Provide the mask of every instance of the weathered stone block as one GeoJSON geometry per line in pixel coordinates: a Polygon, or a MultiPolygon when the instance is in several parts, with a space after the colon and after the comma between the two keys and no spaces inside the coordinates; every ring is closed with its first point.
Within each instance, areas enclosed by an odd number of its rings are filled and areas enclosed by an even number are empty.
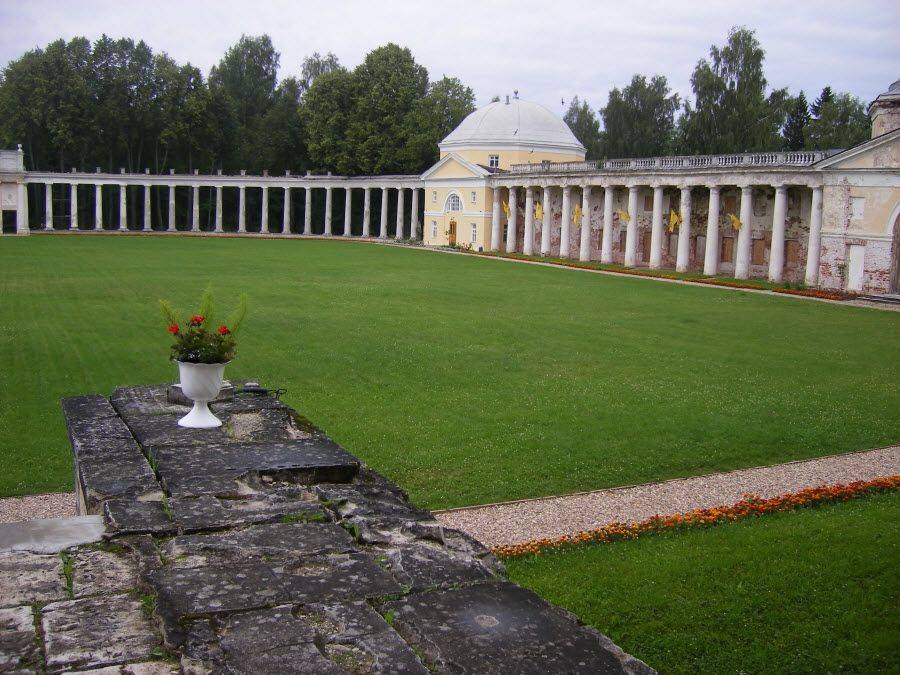
{"type": "Polygon", "coordinates": [[[161,500],[114,499],[104,502],[104,517],[109,533],[117,535],[149,533],[160,534],[173,534],[177,531],[177,527],[170,517],[161,500]]]}
{"type": "Polygon", "coordinates": [[[265,523],[288,517],[298,522],[326,521],[326,514],[319,501],[309,492],[300,488],[295,488],[291,494],[277,493],[260,493],[238,498],[220,499],[211,495],[202,495],[196,498],[171,500],[174,520],[181,532],[190,532],[240,526],[256,523],[265,523]]]}
{"type": "Polygon", "coordinates": [[[14,608],[0,609],[0,672],[32,672],[38,667],[39,657],[33,622],[32,608],[28,606],[23,606],[14,608]]]}
{"type": "Polygon", "coordinates": [[[62,561],[59,555],[41,555],[25,552],[0,553],[0,606],[13,607],[27,604],[48,602],[67,598],[67,590],[62,561]]]}
{"type": "Polygon", "coordinates": [[[147,661],[145,662],[103,667],[98,669],[82,670],[76,671],[82,675],[177,675],[179,671],[178,667],[173,664],[162,661],[147,661]]]}
{"type": "Polygon", "coordinates": [[[75,598],[102,594],[106,595],[122,593],[135,589],[138,583],[136,562],[131,553],[124,551],[120,553],[91,548],[78,548],[70,553],[72,565],[72,590],[75,598]]]}
{"type": "Polygon", "coordinates": [[[432,513],[413,505],[397,492],[375,484],[354,483],[349,485],[323,484],[314,486],[315,491],[340,518],[347,519],[356,519],[365,520],[367,524],[374,526],[378,523],[387,524],[403,521],[433,520],[432,513]]]}
{"type": "Polygon", "coordinates": [[[42,611],[42,620],[48,669],[52,671],[75,668],[95,668],[117,664],[123,664],[150,659],[154,650],[161,644],[143,610],[139,601],[126,595],[116,595],[80,599],[49,604],[42,611]]]}

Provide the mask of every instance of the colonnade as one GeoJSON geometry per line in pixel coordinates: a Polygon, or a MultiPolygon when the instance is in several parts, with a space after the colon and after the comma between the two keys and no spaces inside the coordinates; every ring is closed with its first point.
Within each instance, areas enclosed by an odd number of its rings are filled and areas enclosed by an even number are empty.
{"type": "MultiPolygon", "coordinates": [[[[542,184],[507,184],[509,211],[506,227],[505,251],[515,252],[519,228],[517,202],[520,189],[525,191],[523,255],[533,255],[535,243],[535,190],[542,189],[543,216],[539,246],[541,255],[550,255],[552,219],[549,208],[551,189],[557,186],[562,192],[559,258],[574,258],[577,252],[570,250],[570,226],[572,222],[572,187],[580,188],[582,193],[579,243],[577,256],[580,261],[590,260],[591,242],[591,206],[594,189],[603,190],[603,213],[600,240],[600,262],[613,263],[613,221],[616,189],[627,189],[627,211],[623,263],[627,267],[637,267],[638,229],[638,199],[641,189],[652,188],[652,210],[648,267],[655,269],[662,268],[664,232],[663,202],[665,185],[590,183],[554,186],[542,184]]],[[[787,183],[770,184],[744,184],[733,186],[740,188],[739,224],[734,261],[734,277],[746,280],[750,274],[752,246],[752,192],[755,187],[773,187],[775,195],[772,219],[768,280],[781,283],[784,275],[787,214],[787,183]]],[[[709,190],[709,208],[705,231],[705,247],[703,259],[703,275],[718,275],[720,256],[721,192],[723,185],[680,184],[671,186],[681,190],[675,268],[679,272],[689,271],[692,229],[703,225],[691,223],[692,191],[699,189],[709,190]]],[[[805,282],[812,287],[818,283],[822,221],[823,187],[805,186],[812,190],[805,282]]],[[[496,252],[501,249],[501,185],[494,185],[490,249],[496,252]]]]}
{"type": "MultiPolygon", "coordinates": [[[[353,195],[358,190],[363,192],[363,208],[362,237],[372,237],[371,217],[372,189],[381,190],[381,212],[377,237],[388,239],[388,219],[389,191],[397,191],[395,228],[393,236],[396,240],[421,238],[419,187],[379,185],[373,186],[341,185],[304,185],[300,186],[256,184],[163,183],[106,182],[94,184],[94,216],[93,229],[104,230],[103,188],[118,188],[118,230],[127,230],[128,198],[128,187],[142,188],[143,197],[143,217],[141,231],[151,231],[152,209],[151,191],[154,187],[167,190],[168,208],[165,224],[166,231],[176,231],[176,191],[178,187],[190,188],[192,192],[190,223],[190,232],[200,232],[200,187],[215,190],[214,233],[224,233],[223,213],[223,190],[236,189],[238,194],[238,216],[237,233],[247,233],[247,188],[261,188],[260,233],[292,234],[293,222],[293,193],[297,190],[305,190],[302,235],[313,235],[313,191],[324,190],[324,221],[321,225],[325,237],[333,235],[333,192],[337,189],[344,190],[344,207],[343,226],[340,234],[345,237],[352,236],[353,195]],[[281,231],[271,227],[269,220],[270,190],[283,190],[283,210],[281,231]],[[405,209],[405,194],[411,190],[411,209],[408,231],[405,209]]],[[[54,180],[29,180],[28,184],[42,183],[45,189],[44,224],[45,229],[53,229],[53,185],[68,185],[69,213],[68,230],[79,229],[79,185],[92,184],[86,181],[54,180]]],[[[20,183],[19,203],[26,206],[20,222],[27,222],[26,183],[20,183]]]]}

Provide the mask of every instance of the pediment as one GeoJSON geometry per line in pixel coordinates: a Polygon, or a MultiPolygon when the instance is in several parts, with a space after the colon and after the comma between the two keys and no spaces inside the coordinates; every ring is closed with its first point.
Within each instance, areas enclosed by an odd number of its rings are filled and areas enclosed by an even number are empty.
{"type": "Polygon", "coordinates": [[[451,153],[446,155],[434,165],[421,175],[422,180],[445,178],[482,178],[490,175],[489,172],[482,167],[467,161],[456,153],[451,153]]]}
{"type": "Polygon", "coordinates": [[[816,164],[814,168],[833,170],[866,169],[900,168],[900,129],[887,133],[825,159],[816,164]]]}

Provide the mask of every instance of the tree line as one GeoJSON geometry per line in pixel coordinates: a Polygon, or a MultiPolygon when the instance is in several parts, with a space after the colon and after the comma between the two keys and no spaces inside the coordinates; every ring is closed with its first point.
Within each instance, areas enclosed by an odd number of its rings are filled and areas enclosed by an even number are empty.
{"type": "Polygon", "coordinates": [[[596,113],[586,101],[574,96],[564,117],[573,132],[586,148],[588,159],[644,157],[674,154],[705,154],[846,148],[867,140],[870,135],[870,123],[863,102],[848,93],[836,93],[826,86],[811,106],[803,91],[792,97],[786,88],[770,90],[764,72],[765,53],[752,30],[736,26],[730,32],[724,45],[710,47],[709,58],[700,58],[691,76],[692,100],[681,101],[679,96],[671,91],[665,76],[634,75],[629,85],[611,90],[606,105],[596,113]]]}

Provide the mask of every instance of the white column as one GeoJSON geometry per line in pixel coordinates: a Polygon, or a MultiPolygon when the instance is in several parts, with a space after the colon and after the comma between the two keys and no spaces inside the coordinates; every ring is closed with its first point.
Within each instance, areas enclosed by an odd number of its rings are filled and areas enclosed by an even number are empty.
{"type": "Polygon", "coordinates": [[[628,209],[629,220],[627,224],[626,235],[626,241],[624,255],[624,265],[628,267],[633,267],[636,263],[637,235],[637,210],[638,186],[629,186],[628,209]]]}
{"type": "Polygon", "coordinates": [[[740,219],[741,225],[738,233],[735,269],[734,273],[736,278],[745,279],[749,277],[752,231],[751,225],[752,209],[752,186],[744,186],[741,190],[740,219]]]}
{"type": "Polygon", "coordinates": [[[540,253],[544,256],[549,255],[551,250],[551,231],[552,225],[550,205],[551,193],[551,189],[548,185],[543,187],[542,200],[543,214],[540,253]]]}
{"type": "Polygon", "coordinates": [[[102,186],[101,184],[95,184],[94,196],[95,214],[95,218],[94,229],[103,231],[102,186]]]}
{"type": "Polygon", "coordinates": [[[305,189],[304,216],[304,224],[303,235],[312,235],[312,213],[311,209],[312,197],[312,188],[308,186],[305,189]]]}
{"type": "Polygon", "coordinates": [[[77,230],[79,225],[78,218],[78,184],[73,182],[70,186],[70,220],[69,229],[77,230]]]}
{"type": "Polygon", "coordinates": [[[532,186],[526,186],[525,216],[524,234],[523,249],[524,255],[533,255],[534,229],[534,203],[533,194],[534,190],[532,186]]]}
{"type": "Polygon", "coordinates": [[[818,285],[821,248],[822,213],[823,193],[823,187],[812,187],[810,223],[805,280],[807,286],[813,287],[818,285]]]}
{"type": "Polygon", "coordinates": [[[119,229],[124,231],[128,229],[127,224],[127,184],[119,184],[119,194],[120,198],[119,203],[119,229]]]}
{"type": "Polygon", "coordinates": [[[192,231],[196,232],[200,232],[200,209],[199,186],[195,184],[192,188],[192,231]]]}
{"type": "Polygon", "coordinates": [[[718,274],[719,248],[719,222],[720,190],[720,186],[709,186],[709,201],[708,218],[706,234],[706,244],[704,266],[704,274],[711,276],[718,274]]]}
{"type": "Polygon", "coordinates": [[[768,279],[773,282],[780,283],[783,277],[784,262],[787,198],[785,185],[776,185],[775,190],[775,196],[773,214],[772,236],[770,250],[768,279]]]}
{"type": "Polygon", "coordinates": [[[591,202],[591,194],[592,186],[586,184],[582,189],[582,206],[581,227],[579,261],[588,261],[590,258],[590,239],[591,229],[590,224],[591,202]]]}
{"type": "Polygon", "coordinates": [[[364,190],[364,205],[363,224],[362,237],[370,237],[371,217],[371,188],[367,186],[364,190]]]}
{"type": "Polygon", "coordinates": [[[329,186],[326,189],[325,216],[324,235],[329,237],[332,233],[332,206],[333,188],[329,186]]]}
{"type": "Polygon", "coordinates": [[[246,187],[242,184],[239,188],[239,203],[238,208],[239,212],[238,217],[238,232],[246,232],[246,215],[245,211],[246,195],[246,187]]]}
{"type": "Polygon", "coordinates": [[[152,230],[151,192],[151,185],[145,184],[143,187],[144,204],[143,209],[143,230],[148,231],[152,230]]]}
{"type": "Polygon", "coordinates": [[[216,193],[215,216],[215,232],[219,233],[223,232],[223,209],[222,205],[223,199],[223,186],[219,185],[215,186],[216,193]]]}
{"type": "Polygon", "coordinates": [[[28,221],[29,217],[27,193],[27,185],[23,182],[17,183],[17,201],[16,234],[28,234],[30,231],[28,221]]]}
{"type": "Polygon", "coordinates": [[[291,233],[291,218],[292,214],[291,201],[291,188],[285,185],[284,190],[283,219],[283,225],[282,234],[286,235],[291,233]]]}
{"type": "Polygon", "coordinates": [[[492,223],[490,249],[492,251],[499,251],[501,236],[501,223],[500,219],[501,207],[501,187],[495,186],[492,190],[492,223]]]}
{"type": "Polygon", "coordinates": [[[651,239],[649,261],[649,267],[653,269],[657,269],[661,267],[662,263],[663,219],[663,186],[653,186],[653,202],[651,239]]]}
{"type": "Polygon", "coordinates": [[[382,187],[381,202],[380,227],[379,238],[385,239],[387,236],[388,200],[388,187],[382,187]]]}
{"type": "Polygon", "coordinates": [[[395,238],[399,240],[403,239],[404,229],[404,210],[405,188],[401,187],[398,188],[397,209],[396,219],[395,238]]]}
{"type": "Polygon", "coordinates": [[[170,185],[168,189],[168,216],[167,229],[170,231],[175,231],[175,185],[170,185]]]}
{"type": "Polygon", "coordinates": [[[352,232],[351,227],[351,218],[352,196],[352,188],[348,187],[345,190],[344,226],[343,233],[343,237],[350,237],[352,232]]]}
{"type": "Polygon", "coordinates": [[[517,199],[515,187],[509,187],[509,205],[510,213],[507,224],[507,231],[506,252],[515,252],[517,233],[517,199]]]}
{"type": "Polygon", "coordinates": [[[267,186],[262,186],[261,193],[261,224],[260,233],[267,233],[269,230],[268,188],[267,186]]]}
{"type": "Polygon", "coordinates": [[[676,267],[676,271],[680,272],[684,272],[688,271],[690,262],[690,247],[691,225],[690,217],[691,209],[691,186],[681,187],[681,203],[680,208],[682,221],[679,228],[677,247],[676,267]]]}
{"type": "Polygon", "coordinates": [[[603,229],[601,247],[601,263],[611,263],[613,259],[612,254],[612,230],[614,191],[614,186],[606,185],[604,193],[604,204],[603,229]]]}
{"type": "Polygon", "coordinates": [[[49,182],[45,184],[45,225],[46,229],[53,230],[53,209],[52,186],[53,184],[49,182]]]}
{"type": "Polygon", "coordinates": [[[419,198],[419,188],[413,187],[411,193],[411,212],[410,239],[417,240],[421,238],[419,223],[419,216],[418,212],[419,208],[418,202],[419,198]]]}
{"type": "Polygon", "coordinates": [[[562,196],[562,206],[561,221],[560,242],[559,257],[564,258],[569,257],[570,221],[571,215],[570,203],[571,199],[571,188],[568,186],[564,186],[562,196]]]}

